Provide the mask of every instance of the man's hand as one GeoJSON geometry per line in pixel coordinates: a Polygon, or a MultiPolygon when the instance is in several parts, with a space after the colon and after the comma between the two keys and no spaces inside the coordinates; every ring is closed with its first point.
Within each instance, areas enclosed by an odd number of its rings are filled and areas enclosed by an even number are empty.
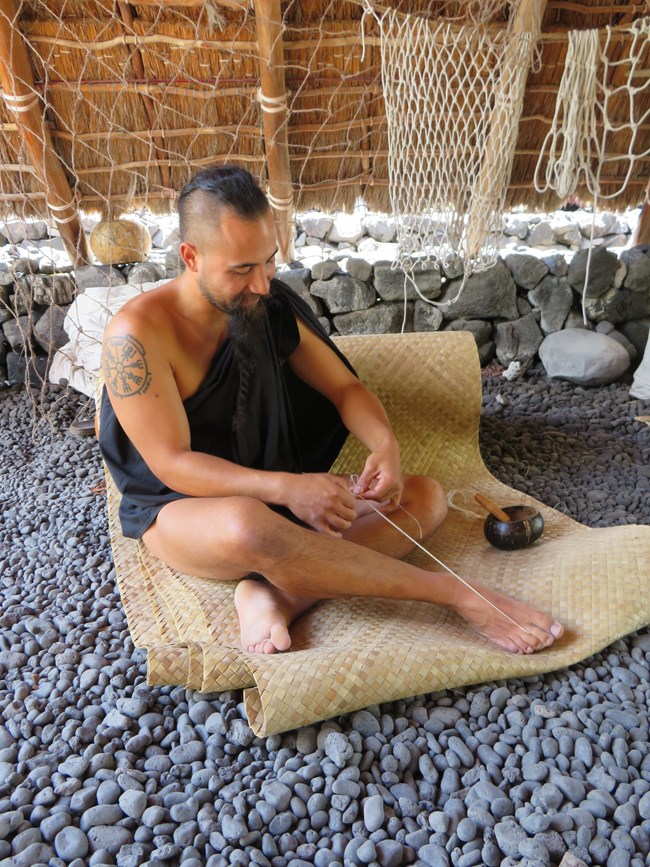
{"type": "Polygon", "coordinates": [[[341,531],[348,529],[356,517],[355,497],[348,489],[345,478],[325,473],[313,474],[291,475],[284,503],[294,515],[319,532],[341,537],[341,531]]]}
{"type": "Polygon", "coordinates": [[[398,505],[401,499],[404,484],[401,470],[399,448],[397,443],[393,441],[372,452],[367,459],[363,471],[352,489],[352,493],[366,499],[381,502],[392,501],[393,505],[398,505]]]}

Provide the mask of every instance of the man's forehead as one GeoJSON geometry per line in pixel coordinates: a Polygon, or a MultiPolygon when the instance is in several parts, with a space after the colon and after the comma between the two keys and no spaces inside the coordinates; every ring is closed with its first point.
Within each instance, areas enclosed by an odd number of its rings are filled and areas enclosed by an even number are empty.
{"type": "Polygon", "coordinates": [[[265,261],[274,254],[277,246],[274,221],[269,213],[256,220],[244,220],[236,216],[229,215],[222,220],[213,237],[215,243],[229,260],[245,261],[249,262],[258,261],[265,261]]]}

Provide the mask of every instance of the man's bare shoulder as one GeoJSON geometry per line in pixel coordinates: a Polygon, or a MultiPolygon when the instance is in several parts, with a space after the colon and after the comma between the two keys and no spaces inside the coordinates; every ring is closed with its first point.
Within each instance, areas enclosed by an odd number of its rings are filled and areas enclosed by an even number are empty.
{"type": "Polygon", "coordinates": [[[178,296],[179,292],[178,277],[154,289],[142,293],[128,301],[112,318],[107,327],[105,334],[105,338],[121,336],[131,333],[138,337],[144,337],[157,334],[160,338],[172,326],[177,313],[178,296]]]}
{"type": "Polygon", "coordinates": [[[177,350],[173,324],[176,292],[173,285],[165,284],[130,300],[112,318],[104,333],[102,353],[102,368],[105,382],[111,398],[125,398],[147,394],[154,378],[158,383],[165,370],[173,366],[177,350]]]}

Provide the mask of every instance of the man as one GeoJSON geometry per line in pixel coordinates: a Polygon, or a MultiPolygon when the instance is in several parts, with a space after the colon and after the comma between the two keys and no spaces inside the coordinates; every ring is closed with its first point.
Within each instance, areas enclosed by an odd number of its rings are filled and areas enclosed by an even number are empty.
{"type": "Polygon", "coordinates": [[[302,301],[274,277],[277,250],[273,218],[266,199],[248,172],[228,166],[201,171],[184,188],[179,198],[180,254],[186,267],[180,277],[127,303],[112,320],[105,334],[103,364],[108,400],[103,400],[100,438],[103,454],[123,495],[120,512],[124,534],[138,538],[167,565],[189,574],[219,580],[238,580],[235,599],[240,621],[242,647],[266,654],[290,649],[290,623],[319,599],[346,596],[367,596],[426,601],[451,608],[499,646],[515,653],[530,653],[547,646],[562,633],[562,626],[545,614],[484,587],[479,595],[450,575],[425,571],[401,561],[412,545],[374,509],[390,513],[390,519],[408,533],[432,534],[446,516],[446,503],[440,486],[432,479],[401,475],[399,448],[381,403],[358,379],[302,301]],[[327,472],[349,429],[371,452],[355,483],[327,472]]]}

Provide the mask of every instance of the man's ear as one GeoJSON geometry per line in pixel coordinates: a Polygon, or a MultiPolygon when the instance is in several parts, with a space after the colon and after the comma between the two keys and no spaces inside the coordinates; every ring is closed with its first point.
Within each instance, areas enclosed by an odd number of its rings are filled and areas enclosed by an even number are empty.
{"type": "Polygon", "coordinates": [[[192,243],[184,241],[180,244],[179,253],[187,269],[194,272],[197,272],[197,249],[192,243]]]}

